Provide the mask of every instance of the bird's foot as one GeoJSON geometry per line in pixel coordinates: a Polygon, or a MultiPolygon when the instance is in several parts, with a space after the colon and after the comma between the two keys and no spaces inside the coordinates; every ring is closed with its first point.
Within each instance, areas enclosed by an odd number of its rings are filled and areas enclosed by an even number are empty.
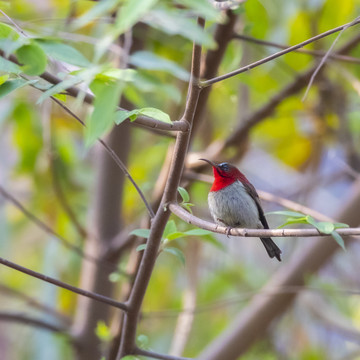
{"type": "Polygon", "coordinates": [[[226,234],[229,239],[230,237],[230,233],[232,229],[232,227],[227,227],[226,230],[226,234]]]}

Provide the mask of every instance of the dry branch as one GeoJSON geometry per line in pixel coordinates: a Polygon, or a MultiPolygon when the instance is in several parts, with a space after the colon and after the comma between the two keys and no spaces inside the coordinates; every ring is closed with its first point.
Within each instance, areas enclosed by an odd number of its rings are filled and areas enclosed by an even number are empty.
{"type": "Polygon", "coordinates": [[[61,281],[34,271],[19,265],[3,258],[0,258],[0,263],[8,267],[31,276],[65,289],[77,294],[90,298],[95,300],[109,305],[122,310],[127,311],[129,307],[124,303],[119,302],[114,300],[110,298],[99,294],[84,290],[68,284],[61,281]]]}
{"type": "Polygon", "coordinates": [[[276,58],[284,55],[308,44],[330,35],[334,33],[338,32],[360,23],[360,18],[354,21],[335,28],[327,31],[321,34],[315,36],[305,41],[269,56],[250,64],[226,74],[201,82],[201,87],[206,87],[227,79],[247,71],[264,64],[276,58]]]}
{"type": "MultiPolygon", "coordinates": [[[[169,209],[177,216],[186,222],[200,228],[221,234],[245,237],[308,237],[331,236],[331,234],[322,234],[316,229],[256,229],[234,228],[229,229],[228,227],[222,226],[199,218],[188,212],[177,203],[169,203],[169,209]]],[[[355,228],[345,228],[336,230],[337,233],[342,236],[351,236],[360,235],[360,227],[355,228]]]]}
{"type": "MultiPolygon", "coordinates": [[[[119,360],[125,355],[132,354],[135,348],[135,341],[137,325],[140,309],[147,289],[157,256],[162,234],[168,219],[170,215],[170,211],[166,208],[167,204],[175,200],[182,172],[190,138],[191,131],[186,132],[179,132],[175,143],[172,161],[162,200],[155,217],[152,222],[150,234],[147,242],[147,246],[144,252],[128,302],[129,312],[125,314],[122,336],[119,351],[116,359],[119,360]]],[[[186,122],[191,129],[200,91],[198,81],[200,73],[201,49],[200,45],[194,44],[191,69],[191,76],[187,101],[182,121],[186,122]]],[[[200,26],[204,27],[204,20],[200,19],[198,22],[200,26]]]]}

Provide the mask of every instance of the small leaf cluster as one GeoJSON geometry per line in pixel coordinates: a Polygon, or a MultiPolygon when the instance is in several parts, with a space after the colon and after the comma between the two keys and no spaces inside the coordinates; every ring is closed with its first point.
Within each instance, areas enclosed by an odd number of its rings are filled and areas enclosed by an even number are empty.
{"type": "Polygon", "coordinates": [[[344,242],[342,238],[336,231],[336,229],[345,228],[349,227],[348,225],[343,223],[321,222],[316,221],[312,216],[293,211],[276,211],[272,212],[267,213],[269,214],[288,216],[285,222],[277,228],[280,228],[292,224],[306,224],[314,226],[321,234],[331,234],[335,241],[345,250],[345,246],[344,242]]]}
{"type": "MultiPolygon", "coordinates": [[[[222,244],[218,242],[212,237],[212,233],[210,231],[198,228],[185,231],[179,231],[174,220],[171,220],[167,222],[162,238],[161,243],[160,252],[162,251],[174,255],[185,266],[185,257],[183,252],[178,248],[173,246],[169,246],[169,243],[177,239],[192,236],[203,236],[205,240],[210,242],[216,246],[222,248],[222,244]]],[[[134,235],[148,239],[150,235],[150,229],[135,229],[130,234],[134,235]]],[[[141,251],[146,249],[147,244],[142,244],[137,247],[136,251],[141,251]]]]}
{"type": "Polygon", "coordinates": [[[192,213],[191,207],[195,205],[194,204],[189,202],[190,201],[190,197],[189,194],[186,189],[182,187],[178,187],[178,191],[182,199],[182,201],[180,204],[181,206],[191,213],[192,213]]]}

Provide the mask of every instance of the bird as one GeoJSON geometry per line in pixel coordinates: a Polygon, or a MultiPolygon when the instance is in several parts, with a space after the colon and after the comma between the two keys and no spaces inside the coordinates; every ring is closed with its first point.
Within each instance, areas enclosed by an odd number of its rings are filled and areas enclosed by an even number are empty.
{"type": "MultiPolygon", "coordinates": [[[[262,229],[270,229],[265,217],[258,194],[255,188],[238,168],[226,162],[216,163],[207,159],[198,159],[209,163],[213,168],[214,180],[208,196],[208,203],[211,215],[217,224],[228,226],[228,235],[232,227],[236,227],[262,229]]],[[[281,262],[281,250],[270,237],[260,237],[261,240],[270,258],[275,258],[281,262]]]]}

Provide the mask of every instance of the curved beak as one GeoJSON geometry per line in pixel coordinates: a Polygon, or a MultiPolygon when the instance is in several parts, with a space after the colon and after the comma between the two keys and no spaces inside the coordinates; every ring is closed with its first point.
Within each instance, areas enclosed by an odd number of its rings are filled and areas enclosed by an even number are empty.
{"type": "Polygon", "coordinates": [[[204,161],[208,163],[212,166],[216,168],[219,166],[215,163],[209,160],[205,159],[198,159],[204,161]]]}

